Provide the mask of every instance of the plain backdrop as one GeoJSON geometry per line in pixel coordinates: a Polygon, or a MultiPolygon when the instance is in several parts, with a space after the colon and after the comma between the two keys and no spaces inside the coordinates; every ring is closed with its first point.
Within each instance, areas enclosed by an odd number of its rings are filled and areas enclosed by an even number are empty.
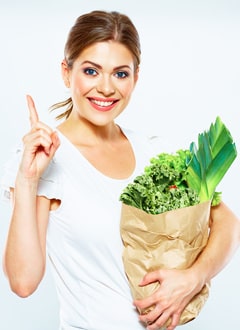
{"type": "MultiPolygon", "coordinates": [[[[31,94],[35,101],[41,120],[50,125],[55,125],[53,115],[48,112],[49,106],[68,97],[68,93],[62,82],[60,71],[60,64],[63,57],[63,49],[69,30],[78,16],[93,9],[117,10],[129,15],[139,30],[142,46],[142,61],[140,71],[140,78],[128,108],[118,120],[122,125],[154,134],[161,135],[175,143],[176,149],[188,146],[191,141],[196,141],[198,133],[208,128],[211,122],[215,121],[216,116],[220,116],[231,132],[239,150],[240,136],[240,2],[236,0],[201,0],[195,1],[163,0],[131,1],[117,0],[113,1],[105,0],[42,0],[36,1],[0,0],[0,35],[1,49],[0,53],[1,95],[0,145],[1,149],[0,170],[1,176],[4,162],[8,159],[11,150],[29,128],[28,115],[25,98],[25,94],[31,94]]],[[[0,330],[58,330],[58,303],[50,272],[47,266],[46,276],[36,292],[31,297],[24,299],[19,298],[11,292],[2,271],[0,271],[0,330]]],[[[199,330],[218,329],[240,329],[239,308],[240,282],[240,252],[237,251],[230,263],[220,274],[213,279],[210,297],[197,319],[179,328],[185,329],[199,330]]],[[[217,190],[223,191],[223,199],[239,217],[240,213],[239,193],[240,175],[239,159],[237,158],[217,190]]],[[[10,217],[10,206],[1,200],[0,205],[0,252],[2,256],[10,217]]]]}

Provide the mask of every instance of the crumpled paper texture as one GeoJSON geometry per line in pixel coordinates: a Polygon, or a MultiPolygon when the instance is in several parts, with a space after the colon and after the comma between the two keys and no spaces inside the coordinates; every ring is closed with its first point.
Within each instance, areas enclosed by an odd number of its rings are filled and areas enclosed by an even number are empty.
{"type": "MultiPolygon", "coordinates": [[[[211,202],[209,201],[197,205],[166,212],[158,215],[152,215],[134,207],[122,203],[122,208],[120,228],[122,240],[124,245],[123,256],[123,261],[126,274],[128,278],[133,298],[140,299],[150,295],[160,286],[159,281],[143,287],[138,287],[145,273],[163,268],[168,269],[186,269],[192,265],[207,243],[209,232],[209,223],[211,202]]],[[[208,298],[209,294],[210,282],[203,287],[203,288],[190,302],[186,307],[183,312],[180,319],[179,325],[184,324],[196,318],[208,298]]],[[[139,311],[141,313],[147,313],[150,309],[139,311]]]]}

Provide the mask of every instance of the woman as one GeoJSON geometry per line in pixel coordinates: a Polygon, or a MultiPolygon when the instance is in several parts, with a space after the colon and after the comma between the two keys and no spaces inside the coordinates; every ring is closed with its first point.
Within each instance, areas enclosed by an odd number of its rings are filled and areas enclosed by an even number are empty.
{"type": "MultiPolygon", "coordinates": [[[[46,261],[46,245],[51,264],[60,302],[60,329],[111,330],[122,330],[159,329],[167,320],[171,320],[168,330],[173,330],[177,326],[181,313],[193,296],[225,266],[239,245],[240,233],[238,218],[223,203],[212,209],[210,238],[207,247],[192,267],[185,270],[160,270],[147,274],[139,285],[146,285],[152,282],[159,281],[161,285],[157,292],[145,299],[133,303],[122,263],[122,244],[120,236],[119,225],[121,204],[119,198],[121,191],[136,175],[141,173],[153,153],[150,141],[139,135],[116,124],[115,120],[127,106],[138,78],[140,59],[140,46],[138,34],[132,22],[124,15],[114,12],[95,11],[79,17],[69,33],[65,48],[65,55],[61,65],[63,79],[70,93],[70,97],[67,101],[55,105],[52,109],[66,107],[65,111],[57,117],[64,119],[55,130],[40,122],[32,98],[27,97],[30,116],[31,130],[23,137],[23,148],[18,149],[13,160],[9,163],[5,183],[10,189],[13,202],[13,210],[4,259],[4,268],[12,290],[21,297],[27,297],[36,290],[44,274],[46,261]],[[154,310],[145,315],[138,315],[136,308],[144,308],[155,305],[154,310]],[[13,169],[16,162],[20,164],[18,170],[13,169]]],[[[159,145],[159,152],[165,149],[163,145],[159,145]]]]}

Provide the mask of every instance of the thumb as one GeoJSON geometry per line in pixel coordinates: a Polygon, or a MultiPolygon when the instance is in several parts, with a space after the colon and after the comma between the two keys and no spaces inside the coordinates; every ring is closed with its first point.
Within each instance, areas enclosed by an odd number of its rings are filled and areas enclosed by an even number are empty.
{"type": "Polygon", "coordinates": [[[153,271],[146,274],[143,278],[139,284],[139,286],[143,286],[156,282],[161,282],[161,271],[159,270],[155,271],[153,271]]]}
{"type": "Polygon", "coordinates": [[[56,131],[54,132],[53,132],[51,136],[52,140],[52,144],[50,150],[51,157],[52,156],[53,156],[60,145],[60,140],[56,131]]]}

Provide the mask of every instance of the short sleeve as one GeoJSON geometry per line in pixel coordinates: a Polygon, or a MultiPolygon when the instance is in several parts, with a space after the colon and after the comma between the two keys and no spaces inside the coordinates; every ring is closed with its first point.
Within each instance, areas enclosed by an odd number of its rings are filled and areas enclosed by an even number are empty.
{"type": "Polygon", "coordinates": [[[15,184],[16,177],[20,162],[22,155],[23,147],[20,143],[18,146],[13,149],[10,153],[9,159],[7,161],[4,165],[3,168],[3,174],[1,178],[0,183],[1,200],[5,201],[9,201],[10,199],[10,188],[14,188],[15,184]]]}
{"type": "Polygon", "coordinates": [[[39,182],[38,191],[38,195],[40,196],[44,196],[49,199],[57,199],[61,200],[62,196],[61,192],[60,175],[60,168],[55,158],[53,158],[49,165],[41,177],[39,182]]]}
{"type": "MultiPolygon", "coordinates": [[[[10,201],[10,188],[15,188],[15,182],[18,170],[22,156],[23,150],[23,146],[24,145],[20,144],[12,151],[8,160],[5,164],[3,168],[3,175],[0,181],[1,200],[6,201],[10,201]]],[[[37,195],[46,197],[50,199],[61,199],[60,196],[61,195],[59,187],[60,183],[59,182],[59,170],[56,161],[53,159],[45,171],[40,179],[38,189],[37,195]]]]}

